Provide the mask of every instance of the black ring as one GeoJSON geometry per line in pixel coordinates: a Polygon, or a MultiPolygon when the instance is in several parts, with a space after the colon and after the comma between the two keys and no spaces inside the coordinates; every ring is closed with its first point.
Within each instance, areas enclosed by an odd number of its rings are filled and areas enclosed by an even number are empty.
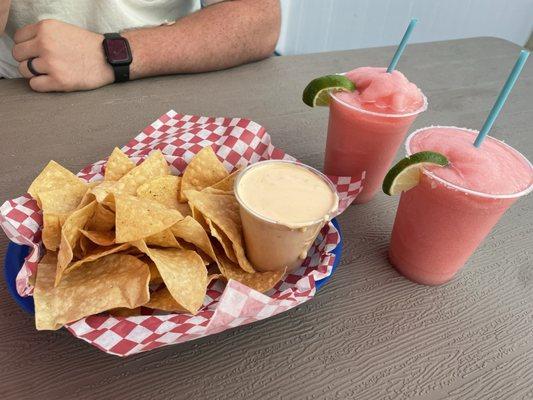
{"type": "Polygon", "coordinates": [[[27,66],[29,71],[35,76],[39,76],[44,75],[35,70],[32,63],[33,61],[36,57],[33,57],[27,60],[27,66]]]}

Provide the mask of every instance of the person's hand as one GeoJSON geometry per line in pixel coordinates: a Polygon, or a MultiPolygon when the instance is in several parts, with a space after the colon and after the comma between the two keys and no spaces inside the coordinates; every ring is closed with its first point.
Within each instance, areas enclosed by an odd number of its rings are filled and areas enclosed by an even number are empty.
{"type": "Polygon", "coordinates": [[[11,0],[0,0],[0,37],[4,32],[9,12],[11,0]]]}
{"type": "Polygon", "coordinates": [[[13,56],[19,63],[19,71],[24,77],[29,79],[29,83],[32,89],[39,92],[88,90],[97,88],[114,82],[114,74],[112,68],[106,61],[102,45],[103,35],[97,34],[64,22],[53,20],[43,20],[35,24],[28,25],[16,31],[14,38],[13,56]],[[35,58],[32,62],[33,69],[43,75],[35,76],[28,70],[28,62],[30,58],[35,58]]]}

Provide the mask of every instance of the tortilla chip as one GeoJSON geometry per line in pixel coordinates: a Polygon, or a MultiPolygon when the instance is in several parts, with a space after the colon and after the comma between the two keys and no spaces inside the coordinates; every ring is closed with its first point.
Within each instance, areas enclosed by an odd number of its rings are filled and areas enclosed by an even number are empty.
{"type": "Polygon", "coordinates": [[[98,203],[103,203],[111,194],[115,192],[117,185],[116,181],[104,181],[92,188],[90,193],[94,195],[98,203]]]}
{"type": "Polygon", "coordinates": [[[186,216],[190,216],[192,215],[192,211],[188,203],[178,203],[177,208],[177,209],[184,217],[186,216]]]}
{"type": "Polygon", "coordinates": [[[106,165],[105,172],[105,181],[117,181],[130,171],[135,167],[135,163],[128,158],[119,148],[115,147],[108,160],[106,165]]]}
{"type": "Polygon", "coordinates": [[[60,244],[61,240],[61,226],[60,219],[59,215],[55,214],[45,213],[43,217],[42,241],[46,249],[53,251],[57,250],[60,244]]]}
{"type": "Polygon", "coordinates": [[[223,192],[229,192],[233,193],[234,191],[234,186],[237,175],[241,172],[242,168],[240,167],[236,169],[236,170],[220,181],[209,187],[210,188],[215,190],[219,190],[223,192]]]}
{"type": "Polygon", "coordinates": [[[57,263],[57,252],[45,252],[44,256],[41,259],[39,263],[49,264],[53,264],[56,265],[57,263]]]}
{"type": "MultiPolygon", "coordinates": [[[[166,287],[163,287],[151,293],[150,301],[143,306],[145,307],[169,312],[182,313],[187,313],[188,311],[179,304],[172,296],[169,291],[166,287]]],[[[214,274],[208,276],[208,280],[207,287],[214,280],[221,278],[223,276],[220,274],[214,274]]]]}
{"type": "Polygon", "coordinates": [[[176,223],[170,228],[174,236],[184,240],[194,245],[200,249],[212,259],[210,260],[216,261],[216,256],[208,235],[200,224],[196,220],[189,216],[176,223]]]}
{"type": "Polygon", "coordinates": [[[97,186],[103,182],[103,180],[99,179],[97,180],[91,181],[86,183],[87,188],[88,190],[93,188],[97,186]]]}
{"type": "Polygon", "coordinates": [[[29,275],[28,280],[28,284],[33,287],[35,286],[36,277],[36,273],[31,274],[33,275],[29,275]]]}
{"type": "Polygon", "coordinates": [[[88,190],[88,187],[84,184],[81,185],[67,186],[39,193],[39,198],[41,202],[41,207],[43,213],[60,214],[67,214],[77,209],[82,199],[88,190]]]}
{"type": "Polygon", "coordinates": [[[216,225],[230,240],[237,260],[241,268],[247,272],[252,273],[256,271],[246,257],[244,247],[244,241],[242,231],[242,225],[239,212],[239,207],[237,201],[233,195],[222,195],[205,192],[191,191],[187,191],[187,195],[192,208],[201,212],[204,217],[216,225]]]}
{"type": "Polygon", "coordinates": [[[96,198],[94,194],[92,192],[92,188],[94,187],[89,187],[84,195],[80,201],[80,202],[76,208],[76,209],[80,209],[91,203],[96,200],[96,198]]]}
{"type": "Polygon", "coordinates": [[[204,263],[204,265],[208,266],[214,262],[213,259],[196,246],[192,244],[181,239],[177,239],[182,249],[187,250],[195,251],[202,259],[204,263]]]}
{"type": "Polygon", "coordinates": [[[68,266],[64,272],[64,274],[68,274],[72,271],[87,263],[92,262],[108,255],[120,252],[129,248],[131,246],[127,243],[122,244],[103,247],[97,247],[90,250],[85,253],[84,258],[78,260],[72,263],[68,266]]]}
{"type": "Polygon", "coordinates": [[[80,259],[84,258],[87,253],[94,250],[95,244],[89,240],[86,236],[82,235],[81,235],[79,239],[78,245],[74,250],[74,256],[79,259],[80,259]]]}
{"type": "Polygon", "coordinates": [[[232,262],[222,254],[218,254],[219,260],[219,267],[222,275],[228,280],[233,279],[253,289],[263,293],[273,288],[282,278],[285,274],[286,270],[274,272],[262,272],[248,273],[242,270],[239,265],[232,262]]]}
{"type": "Polygon", "coordinates": [[[108,311],[111,316],[116,317],[126,317],[137,316],[141,315],[141,308],[139,307],[138,307],[130,309],[131,308],[118,308],[112,309],[108,311]]]}
{"type": "Polygon", "coordinates": [[[149,302],[144,305],[144,307],[170,312],[181,313],[186,313],[189,311],[183,307],[174,299],[169,291],[165,286],[151,293],[149,302]]]}
{"type": "Polygon", "coordinates": [[[114,213],[116,213],[116,209],[115,196],[113,195],[108,195],[101,204],[103,206],[107,209],[114,213]]]}
{"type": "Polygon", "coordinates": [[[225,254],[231,261],[236,263],[237,259],[232,243],[225,233],[221,231],[221,229],[216,226],[211,220],[206,220],[207,225],[208,224],[211,235],[219,242],[223,249],[225,254]]]}
{"type": "Polygon", "coordinates": [[[170,229],[165,229],[165,230],[150,236],[145,239],[146,244],[149,246],[170,247],[171,248],[179,248],[181,247],[170,229]]]}
{"type": "Polygon", "coordinates": [[[112,230],[115,226],[115,213],[107,208],[106,206],[101,204],[97,204],[95,208],[94,214],[92,218],[89,222],[87,226],[87,230],[93,231],[106,232],[112,230]]]}
{"type": "Polygon", "coordinates": [[[204,189],[203,188],[202,192],[206,192],[211,194],[226,195],[234,195],[234,192],[232,191],[226,191],[218,189],[215,189],[211,187],[209,187],[204,189]]]}
{"type": "Polygon", "coordinates": [[[83,268],[79,268],[64,276],[58,286],[54,287],[56,271],[56,266],[54,262],[41,262],[38,267],[34,294],[36,326],[37,330],[56,330],[66,324],[110,309],[121,308],[134,308],[140,306],[149,300],[149,292],[148,283],[150,275],[148,266],[133,256],[121,254],[113,254],[87,264],[83,268]]]}
{"type": "Polygon", "coordinates": [[[200,211],[193,207],[189,205],[191,210],[191,214],[194,219],[208,232],[209,232],[209,227],[206,220],[200,211]]]}
{"type": "Polygon", "coordinates": [[[154,262],[148,257],[144,257],[140,259],[149,266],[150,274],[150,284],[153,285],[161,284],[164,282],[163,281],[159,272],[154,262]]]}
{"type": "Polygon", "coordinates": [[[86,184],[72,173],[54,161],[50,161],[40,174],[36,178],[29,187],[28,192],[37,202],[41,208],[40,194],[44,192],[60,188],[73,187],[86,187],[86,184]]]}
{"type": "Polygon", "coordinates": [[[156,201],[168,208],[179,210],[178,196],[180,183],[181,178],[173,175],[166,175],[147,182],[140,186],[137,190],[137,197],[156,201]]]}
{"type": "Polygon", "coordinates": [[[156,265],[165,284],[175,301],[190,313],[196,314],[202,305],[207,289],[207,270],[201,258],[196,252],[188,250],[172,249],[162,249],[148,248],[144,242],[140,241],[133,244],[148,255],[156,265]]]}
{"type": "Polygon", "coordinates": [[[121,194],[123,193],[133,195],[137,194],[137,189],[143,184],[161,176],[170,175],[170,169],[161,151],[157,150],[151,153],[142,163],[134,168],[116,182],[116,184],[112,192],[116,194],[121,194]]]}
{"type": "MultiPolygon", "coordinates": [[[[84,256],[84,254],[82,250],[80,241],[82,238],[87,239],[82,236],[81,236],[77,244],[73,249],[73,260],[75,260],[82,259],[84,256]]],[[[90,242],[86,242],[90,248],[90,242]]],[[[63,274],[66,273],[66,269],[63,273],[63,274]]]]}
{"type": "Polygon", "coordinates": [[[222,278],[224,278],[222,274],[209,274],[208,277],[208,285],[206,286],[210,287],[209,286],[212,282],[222,278]]]}
{"type": "Polygon", "coordinates": [[[211,147],[205,147],[194,156],[184,172],[181,183],[180,192],[180,200],[183,201],[187,200],[186,191],[191,190],[198,190],[198,191],[215,184],[225,178],[229,175],[222,163],[219,160],[211,147]]]}
{"type": "Polygon", "coordinates": [[[183,218],[178,211],[169,209],[152,200],[145,199],[141,199],[128,195],[118,195],[115,197],[116,207],[116,243],[120,243],[136,241],[151,236],[164,230],[170,227],[183,218]]]}
{"type": "Polygon", "coordinates": [[[83,235],[94,243],[100,246],[110,246],[115,244],[115,232],[111,231],[104,232],[98,231],[79,230],[83,235]]]}
{"type": "Polygon", "coordinates": [[[96,204],[97,203],[93,202],[86,206],[70,214],[62,227],[61,236],[61,241],[58,254],[58,264],[56,274],[55,286],[58,285],[66,268],[68,267],[74,257],[73,250],[77,244],[81,234],[80,229],[84,228],[88,221],[93,215],[96,204]]]}

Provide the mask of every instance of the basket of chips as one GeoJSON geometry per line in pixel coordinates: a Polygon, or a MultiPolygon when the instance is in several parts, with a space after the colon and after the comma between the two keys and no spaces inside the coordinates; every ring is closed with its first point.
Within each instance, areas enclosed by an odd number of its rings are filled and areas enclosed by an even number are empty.
{"type": "MultiPolygon", "coordinates": [[[[0,209],[0,224],[11,241],[6,259],[7,283],[13,282],[13,294],[28,311],[32,311],[33,298],[37,330],[53,330],[64,327],[75,336],[110,354],[125,356],[206,336],[272,316],[301,304],[314,296],[318,286],[328,279],[339,260],[341,240],[338,226],[332,222],[325,224],[299,267],[288,273],[284,271],[257,271],[247,259],[237,201],[233,192],[234,180],[242,167],[264,160],[294,160],[290,156],[273,146],[264,128],[252,121],[235,118],[214,118],[184,115],[169,111],[122,148],[116,148],[107,160],[96,162],[75,175],[54,161],[50,162],[33,182],[26,195],[5,202],[0,209]]],[[[360,191],[362,177],[331,177],[339,197],[339,214],[347,207],[360,191]]]]}

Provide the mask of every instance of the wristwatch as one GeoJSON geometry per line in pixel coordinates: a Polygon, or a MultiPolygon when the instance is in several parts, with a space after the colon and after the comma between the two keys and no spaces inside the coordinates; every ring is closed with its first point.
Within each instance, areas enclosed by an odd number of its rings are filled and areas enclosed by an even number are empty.
{"type": "Polygon", "coordinates": [[[115,78],[115,82],[124,82],[129,80],[130,65],[132,62],[132,55],[128,40],[117,33],[104,33],[103,47],[107,61],[113,67],[115,78]]]}

